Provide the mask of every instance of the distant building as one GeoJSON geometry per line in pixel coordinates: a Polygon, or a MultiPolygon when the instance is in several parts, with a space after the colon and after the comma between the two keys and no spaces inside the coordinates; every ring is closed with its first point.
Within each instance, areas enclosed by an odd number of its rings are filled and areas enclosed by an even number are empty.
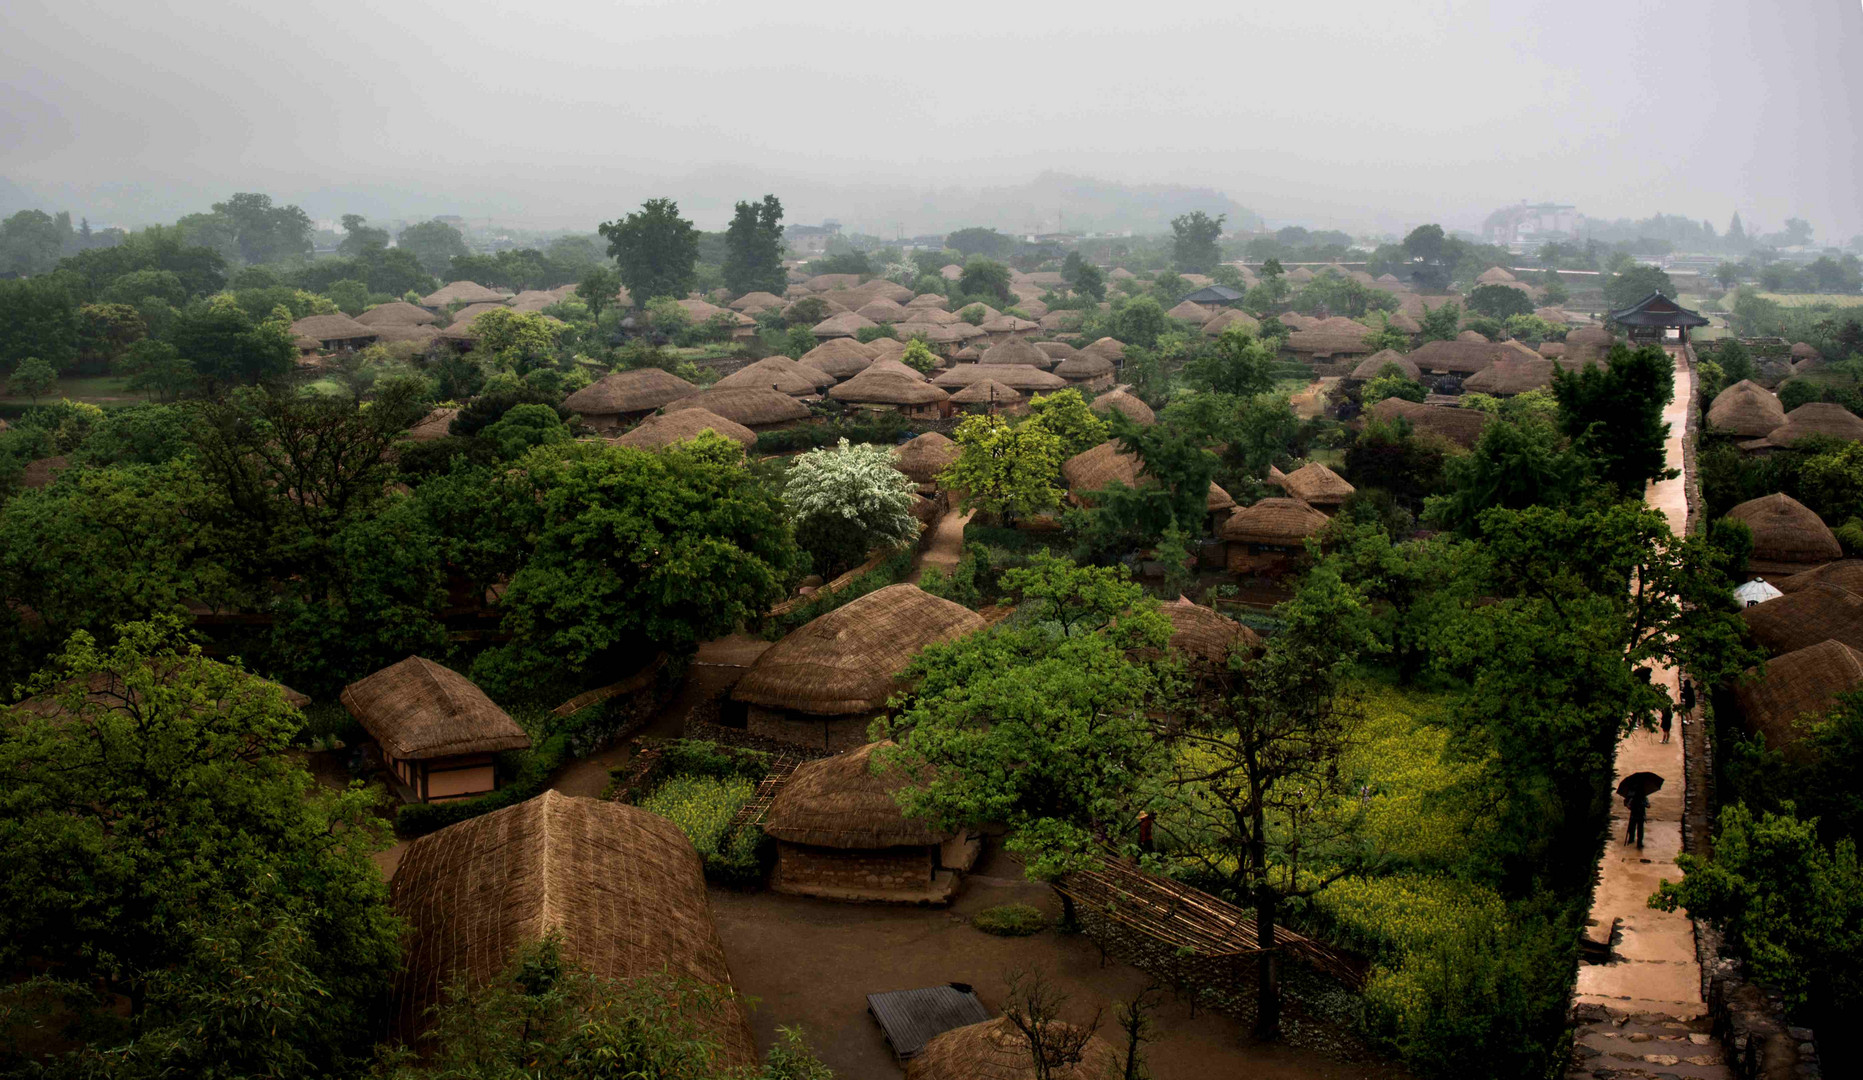
{"type": "Polygon", "coordinates": [[[1482,234],[1484,241],[1518,252],[1530,251],[1547,242],[1572,240],[1576,237],[1579,219],[1575,206],[1552,203],[1529,204],[1524,202],[1492,212],[1484,223],[1482,234]]]}
{"type": "Polygon", "coordinates": [[[831,239],[840,235],[841,225],[837,220],[829,219],[819,226],[805,225],[789,225],[784,228],[784,239],[790,251],[799,256],[824,254],[831,239]]]}

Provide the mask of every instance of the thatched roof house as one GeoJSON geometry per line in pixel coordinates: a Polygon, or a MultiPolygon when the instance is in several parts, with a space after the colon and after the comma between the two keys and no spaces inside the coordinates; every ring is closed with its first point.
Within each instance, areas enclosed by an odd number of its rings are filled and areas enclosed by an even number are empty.
{"type": "Polygon", "coordinates": [[[850,338],[834,338],[804,353],[798,363],[812,367],[838,379],[846,379],[858,374],[872,362],[873,356],[868,347],[850,338]]]}
{"type": "Polygon", "coordinates": [[[984,320],[978,328],[991,335],[1023,334],[1038,330],[1040,323],[1006,314],[1002,314],[984,320]]]}
{"type": "Polygon", "coordinates": [[[1119,413],[1141,426],[1150,426],[1156,422],[1155,412],[1142,401],[1123,389],[1116,389],[1094,399],[1089,406],[1093,411],[1104,414],[1119,413]]]}
{"type": "Polygon", "coordinates": [[[1107,336],[1098,339],[1083,348],[1079,351],[1095,353],[1102,356],[1118,365],[1125,360],[1125,347],[1123,343],[1114,338],[1107,336]]]}
{"type": "Polygon", "coordinates": [[[1735,693],[1750,733],[1763,734],[1770,749],[1790,748],[1805,734],[1800,721],[1822,717],[1835,705],[1837,696],[1863,688],[1863,652],[1834,639],[1781,655],[1767,661],[1761,678],[1736,684],[1735,693]]]}
{"type": "Polygon", "coordinates": [[[1046,370],[1055,364],[1054,358],[1034,344],[1023,339],[1013,338],[991,346],[983,352],[978,362],[983,364],[998,365],[1014,364],[1029,365],[1046,370]]]}
{"type": "Polygon", "coordinates": [[[850,311],[833,315],[812,327],[811,332],[819,339],[839,337],[854,337],[859,330],[875,327],[879,324],[850,311]]]}
{"type": "Polygon", "coordinates": [[[1741,380],[1718,393],[1710,406],[1707,417],[1709,428],[1750,439],[1766,437],[1786,423],[1786,414],[1776,395],[1751,380],[1741,380]]]}
{"type": "Polygon", "coordinates": [[[474,282],[461,280],[453,282],[422,298],[421,305],[430,308],[441,308],[457,303],[473,304],[482,303],[503,304],[506,294],[482,286],[474,282]]]}
{"type": "MultiPolygon", "coordinates": [[[[999,1018],[950,1030],[931,1039],[906,1065],[906,1080],[1035,1080],[1044,1074],[1037,1072],[1027,1038],[1006,1018],[999,1018]]],[[[1050,1080],[1100,1080],[1121,1075],[1123,1061],[1116,1051],[1096,1034],[1084,1042],[1080,1061],[1052,1065],[1044,1075],[1050,1080]]],[[[1069,1027],[1062,1021],[1051,1021],[1060,1028],[1069,1027]]]]}
{"type": "Polygon", "coordinates": [[[1178,600],[1160,605],[1160,611],[1170,621],[1173,630],[1168,646],[1193,659],[1219,665],[1225,665],[1233,651],[1248,652],[1260,647],[1263,640],[1254,631],[1208,607],[1196,604],[1181,596],[1178,600]]]}
{"type": "Polygon", "coordinates": [[[1355,488],[1327,466],[1318,462],[1310,462],[1301,467],[1283,475],[1278,485],[1291,496],[1323,511],[1335,509],[1355,492],[1355,488]]]}
{"type": "Polygon", "coordinates": [[[1206,324],[1215,314],[1212,308],[1197,304],[1187,300],[1179,303],[1164,314],[1171,319],[1191,323],[1200,328],[1206,324]]]}
{"type": "Polygon", "coordinates": [[[878,324],[889,324],[907,321],[910,314],[904,306],[893,300],[885,298],[875,298],[855,310],[857,314],[878,324]]]}
{"type": "Polygon", "coordinates": [[[1792,344],[1788,352],[1794,361],[1799,361],[1807,359],[1821,359],[1821,354],[1816,348],[1805,342],[1801,341],[1792,344]]]}
{"type": "MultiPolygon", "coordinates": [[[[1061,467],[1063,481],[1076,501],[1086,505],[1090,504],[1089,495],[1107,489],[1115,482],[1132,489],[1155,482],[1144,471],[1144,463],[1140,457],[1121,449],[1118,440],[1110,439],[1067,459],[1061,467]]],[[[1206,500],[1206,510],[1212,512],[1232,508],[1235,504],[1233,498],[1212,481],[1206,500]]]]}
{"type": "Polygon", "coordinates": [[[960,605],[933,596],[910,584],[888,586],[852,601],[795,630],[764,652],[733,689],[732,698],[748,706],[747,725],[754,735],[833,751],[864,744],[867,725],[898,687],[897,678],[924,645],[958,638],[985,628],[981,617],[960,605]]]}
{"type": "Polygon", "coordinates": [[[316,339],[324,350],[353,349],[362,347],[376,340],[378,334],[373,328],[341,314],[311,315],[291,323],[290,332],[294,337],[316,339]]]}
{"type": "Polygon", "coordinates": [[[860,274],[819,274],[809,278],[803,283],[810,291],[819,293],[842,288],[850,288],[860,283],[860,274]]]}
{"type": "Polygon", "coordinates": [[[1215,314],[1202,325],[1201,333],[1208,337],[1216,337],[1232,326],[1237,326],[1252,333],[1258,333],[1260,329],[1260,322],[1245,312],[1232,308],[1225,308],[1215,314]]]}
{"type": "Polygon", "coordinates": [[[599,431],[618,427],[627,420],[650,413],[673,402],[698,393],[699,387],[656,366],[611,373],[569,395],[563,402],[564,407],[581,416],[585,422],[599,431]]]}
{"type": "Polygon", "coordinates": [[[356,317],[355,321],[362,325],[374,328],[389,326],[410,326],[431,324],[437,321],[437,316],[432,312],[404,301],[395,301],[370,308],[356,317]]]}
{"type": "Polygon", "coordinates": [[[929,431],[917,436],[893,451],[897,468],[916,484],[926,486],[935,484],[937,476],[957,460],[962,451],[954,441],[936,431],[929,431]]]}
{"type": "Polygon", "coordinates": [[[751,291],[731,302],[729,307],[739,312],[754,315],[770,308],[779,308],[785,305],[784,299],[766,291],[751,291]]]}
{"type": "Polygon", "coordinates": [[[1470,342],[1459,339],[1455,341],[1432,341],[1424,343],[1408,355],[1420,370],[1466,375],[1480,371],[1500,360],[1515,359],[1514,355],[1501,346],[1483,340],[1470,342]]]}
{"type": "Polygon", "coordinates": [[[876,372],[870,369],[830,389],[827,396],[845,403],[900,412],[911,416],[937,416],[950,395],[945,391],[921,379],[910,378],[888,371],[876,372]]]}
{"type": "Polygon", "coordinates": [[[1319,360],[1366,355],[1374,351],[1365,339],[1375,331],[1365,325],[1345,318],[1328,318],[1307,329],[1294,330],[1286,339],[1285,348],[1294,354],[1319,360]]]}
{"type": "Polygon", "coordinates": [[[1059,390],[1069,385],[1061,378],[1032,364],[995,364],[976,363],[958,365],[939,374],[932,383],[946,390],[957,390],[979,381],[991,380],[1026,393],[1059,390]]]}
{"type": "Polygon", "coordinates": [[[1740,443],[1741,449],[1763,452],[1789,447],[1808,437],[1821,436],[1855,442],[1863,440],[1863,418],[1859,418],[1840,405],[1827,402],[1810,402],[1786,413],[1784,423],[1762,438],[1740,443]]]}
{"type": "Polygon", "coordinates": [[[450,436],[450,424],[460,411],[457,407],[435,408],[409,429],[408,438],[415,442],[426,442],[433,441],[450,436]]]}
{"type": "Polygon", "coordinates": [[[1475,279],[1478,285],[1506,284],[1516,282],[1517,278],[1508,271],[1496,265],[1484,271],[1475,279]]]}
{"type": "Polygon", "coordinates": [[[1041,316],[1037,323],[1042,331],[1063,332],[1077,329],[1084,320],[1084,315],[1081,311],[1070,309],[1052,310],[1041,316]]]}
{"type": "Polygon", "coordinates": [[[906,302],[906,307],[915,309],[924,308],[943,310],[948,309],[948,300],[946,296],[934,293],[917,294],[910,300],[906,302]]]}
{"type": "Polygon", "coordinates": [[[1727,518],[1744,523],[1751,532],[1753,544],[1749,565],[1757,573],[1794,574],[1843,558],[1841,546],[1832,532],[1816,513],[1788,495],[1777,493],[1738,504],[1728,511],[1727,518]]]}
{"type": "Polygon", "coordinates": [[[1003,409],[1015,409],[1023,404],[1026,396],[1017,390],[991,379],[987,378],[974,382],[952,393],[949,399],[955,406],[976,407],[1003,409]]]}
{"type": "Polygon", "coordinates": [[[1392,349],[1384,349],[1368,357],[1353,370],[1350,377],[1355,380],[1368,381],[1379,376],[1387,365],[1394,365],[1408,378],[1414,381],[1420,380],[1422,373],[1416,362],[1392,349]]]}
{"type": "Polygon", "coordinates": [[[836,382],[835,377],[816,367],[803,365],[784,356],[772,356],[753,362],[712,384],[714,389],[761,388],[776,390],[794,397],[813,397],[836,382]]]}
{"type": "Polygon", "coordinates": [[[1416,432],[1434,434],[1463,447],[1471,447],[1478,440],[1488,421],[1488,415],[1480,410],[1441,405],[1415,403],[1393,397],[1377,402],[1366,414],[1373,419],[1386,422],[1407,421],[1416,432]]]}
{"type": "Polygon", "coordinates": [[[1831,584],[1863,596],[1863,559],[1841,559],[1822,566],[1779,578],[1774,583],[1779,591],[1787,594],[1800,591],[1818,583],[1831,584]]]}
{"type": "Polygon", "coordinates": [[[690,439],[708,430],[736,442],[748,450],[755,445],[757,437],[750,429],[701,408],[691,408],[648,417],[630,430],[610,441],[612,445],[632,447],[645,450],[655,450],[690,439]]]}
{"type": "MultiPolygon", "coordinates": [[[[448,827],[409,843],[391,882],[391,908],[408,926],[405,964],[395,979],[393,994],[397,1033],[412,1042],[447,984],[459,980],[483,983],[500,972],[516,951],[555,931],[560,937],[564,956],[586,973],[609,979],[640,978],[664,973],[729,990],[732,980],[711,913],[700,859],[678,827],[663,817],[617,802],[571,797],[550,790],[532,799],[448,827]]],[[[755,1045],[740,1003],[734,998],[700,1022],[721,1045],[719,1067],[747,1066],[756,1060],[755,1045]]]]}
{"type": "Polygon", "coordinates": [[[1079,386],[1091,390],[1103,389],[1112,386],[1114,378],[1114,368],[1112,362],[1097,354],[1089,353],[1078,353],[1056,364],[1053,373],[1067,381],[1070,385],[1079,386]]]}
{"type": "Polygon", "coordinates": [[[1828,639],[1835,640],[1856,649],[1863,649],[1863,597],[1829,583],[1820,583],[1760,604],[1740,609],[1739,614],[1752,636],[1770,655],[1777,656],[1816,645],[1828,639]]]}
{"type": "Polygon", "coordinates": [[[384,764],[399,782],[400,794],[409,801],[426,802],[472,797],[496,789],[494,753],[529,747],[531,738],[478,687],[459,673],[422,657],[411,656],[345,687],[340,696],[341,703],[379,746],[384,764]]]}
{"type": "Polygon", "coordinates": [[[761,387],[739,388],[719,388],[714,386],[673,402],[665,407],[667,412],[693,408],[699,408],[733,421],[755,432],[784,426],[806,418],[810,415],[808,407],[796,398],[781,392],[761,387]]]}
{"type": "Polygon", "coordinates": [[[1220,536],[1228,545],[1228,566],[1235,573],[1249,573],[1271,571],[1284,565],[1290,557],[1304,551],[1305,540],[1325,529],[1330,518],[1297,498],[1270,497],[1231,513],[1220,529],[1220,536]]]}
{"type": "Polygon", "coordinates": [[[890,744],[870,743],[840,755],[808,762],[797,769],[772,801],[763,830],[777,842],[777,862],[770,884],[773,891],[838,899],[942,904],[949,901],[980,851],[980,839],[967,831],[951,832],[905,816],[893,794],[911,781],[901,768],[879,771],[873,759],[874,750],[890,744]]]}
{"type": "Polygon", "coordinates": [[[1465,392],[1489,394],[1495,396],[1511,396],[1548,387],[1552,384],[1555,366],[1553,361],[1537,357],[1533,359],[1502,359],[1468,377],[1462,385],[1465,392]]]}

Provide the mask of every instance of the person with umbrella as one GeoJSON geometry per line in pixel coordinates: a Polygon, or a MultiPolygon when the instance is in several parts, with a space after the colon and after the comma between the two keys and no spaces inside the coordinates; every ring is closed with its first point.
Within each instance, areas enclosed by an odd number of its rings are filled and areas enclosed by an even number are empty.
{"type": "Polygon", "coordinates": [[[1645,823],[1650,795],[1663,786],[1664,778],[1657,774],[1648,772],[1639,772],[1626,777],[1618,784],[1617,791],[1624,799],[1629,811],[1629,821],[1625,839],[1626,844],[1634,842],[1640,850],[1643,846],[1645,823]]]}

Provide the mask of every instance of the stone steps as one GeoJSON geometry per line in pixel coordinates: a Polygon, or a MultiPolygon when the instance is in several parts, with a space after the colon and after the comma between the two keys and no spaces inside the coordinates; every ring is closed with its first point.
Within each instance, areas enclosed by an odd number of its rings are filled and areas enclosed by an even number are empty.
{"type": "Polygon", "coordinates": [[[1722,1046],[1711,1036],[1707,1018],[1677,1019],[1662,1012],[1638,1011],[1595,1004],[1580,1004],[1574,1011],[1574,1046],[1567,1080],[1733,1080],[1735,1074],[1726,1061],[1722,1046]]]}

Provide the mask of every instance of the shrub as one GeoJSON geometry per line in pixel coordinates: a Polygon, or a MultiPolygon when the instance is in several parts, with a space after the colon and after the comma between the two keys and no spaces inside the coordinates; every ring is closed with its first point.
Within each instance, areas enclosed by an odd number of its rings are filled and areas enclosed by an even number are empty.
{"type": "Polygon", "coordinates": [[[522,802],[540,793],[555,769],[571,756],[568,735],[558,733],[527,750],[511,751],[498,755],[496,768],[501,775],[508,775],[512,778],[498,790],[477,798],[443,803],[410,804],[400,807],[395,818],[396,833],[403,838],[411,839],[486,813],[522,802]]]}
{"type": "Polygon", "coordinates": [[[682,775],[669,778],[640,803],[641,808],[671,820],[686,835],[703,860],[707,875],[720,883],[741,886],[754,885],[762,879],[764,844],[761,830],[755,827],[732,828],[732,820],[741,808],[756,797],[757,780],[737,776],[726,778],[708,775],[682,775]]]}
{"type": "Polygon", "coordinates": [[[902,580],[911,568],[915,553],[915,548],[905,547],[894,552],[874,568],[833,591],[819,593],[808,603],[767,621],[763,635],[769,640],[777,640],[791,631],[855,599],[902,580]]]}
{"type": "Polygon", "coordinates": [[[1048,918],[1036,908],[1023,904],[1006,904],[980,911],[972,920],[972,925],[982,932],[997,936],[1012,937],[1032,936],[1047,928],[1048,918]]]}
{"type": "Polygon", "coordinates": [[[872,327],[862,327],[856,330],[856,340],[863,344],[882,339],[894,337],[892,324],[880,324],[872,327]]]}

